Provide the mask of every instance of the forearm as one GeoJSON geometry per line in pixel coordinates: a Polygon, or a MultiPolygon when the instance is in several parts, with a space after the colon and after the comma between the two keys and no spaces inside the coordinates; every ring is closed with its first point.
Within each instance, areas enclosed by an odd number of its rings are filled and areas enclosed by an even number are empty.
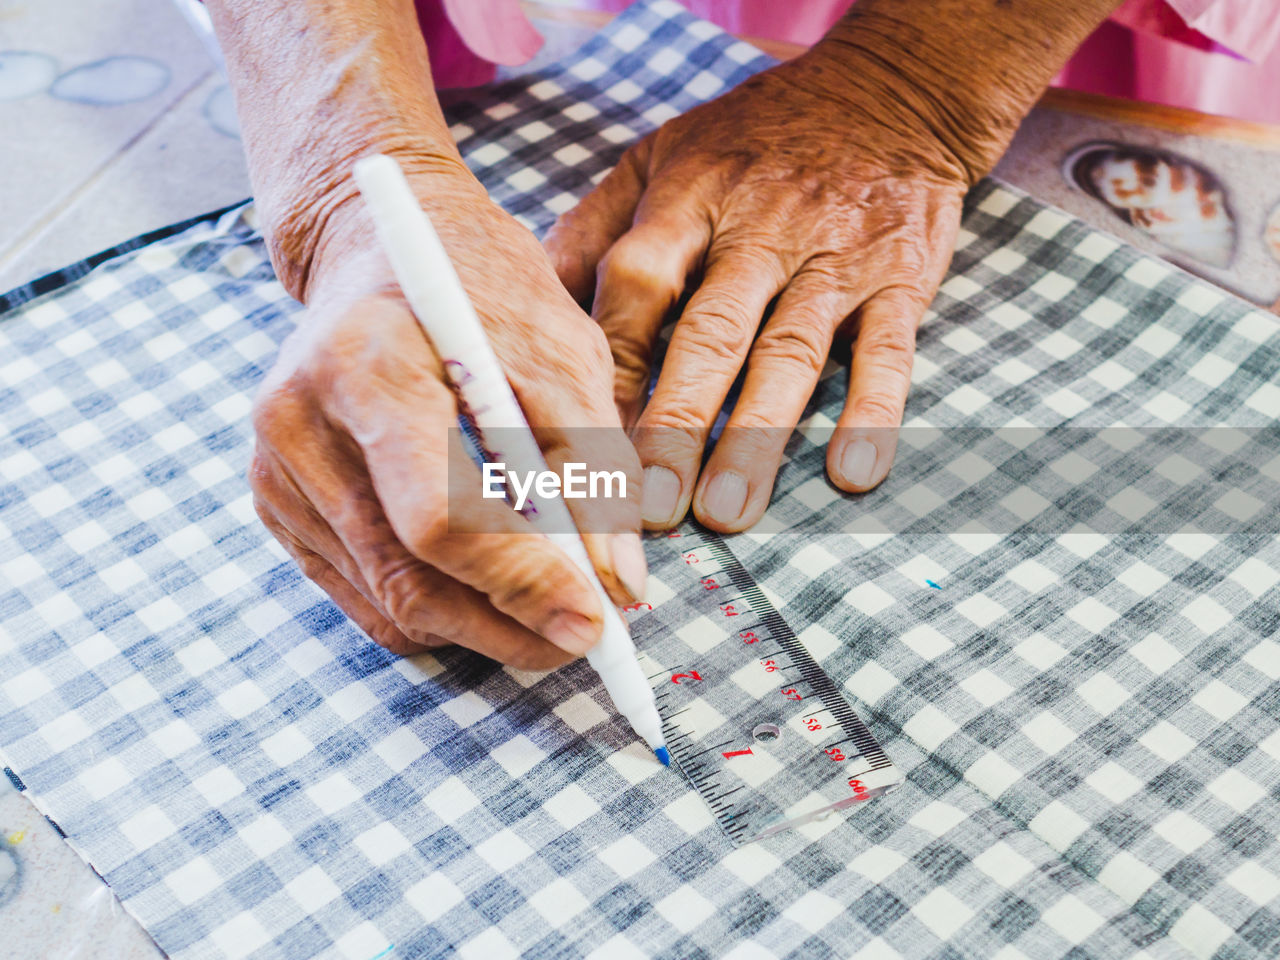
{"type": "Polygon", "coordinates": [[[319,259],[328,223],[345,214],[357,194],[348,174],[355,159],[374,150],[396,154],[409,169],[465,170],[451,138],[433,90],[426,50],[411,0],[208,0],[208,6],[230,75],[260,218],[278,276],[293,295],[305,300],[313,264],[319,259]]]}
{"type": "Polygon", "coordinates": [[[841,54],[861,72],[884,73],[880,79],[898,102],[886,108],[904,107],[920,118],[954,155],[963,175],[972,183],[989,172],[1007,146],[1022,118],[1083,40],[1117,7],[1120,0],[859,0],[818,45],[841,54]]]}

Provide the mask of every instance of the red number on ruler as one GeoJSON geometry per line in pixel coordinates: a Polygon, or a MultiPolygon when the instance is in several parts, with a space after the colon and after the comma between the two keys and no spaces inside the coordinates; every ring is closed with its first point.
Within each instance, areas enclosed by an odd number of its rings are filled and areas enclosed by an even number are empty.
{"type": "Polygon", "coordinates": [[[837,747],[833,747],[825,750],[825,752],[833,762],[839,762],[845,759],[843,752],[837,747]]]}
{"type": "Polygon", "coordinates": [[[727,752],[723,752],[722,755],[727,759],[739,756],[749,755],[753,755],[752,748],[746,748],[748,749],[727,752]]]}
{"type": "Polygon", "coordinates": [[[760,638],[752,631],[743,631],[739,634],[745,644],[752,644],[758,642],[760,638]]]}
{"type": "Polygon", "coordinates": [[[700,583],[702,584],[703,588],[709,591],[719,588],[720,585],[711,577],[700,578],[700,583]]]}
{"type": "Polygon", "coordinates": [[[642,609],[650,611],[654,609],[650,603],[642,601],[621,607],[626,612],[634,612],[642,609]]]}
{"type": "Polygon", "coordinates": [[[860,780],[855,778],[848,781],[849,785],[853,790],[856,795],[861,795],[867,792],[867,789],[860,780]]]}
{"type": "Polygon", "coordinates": [[[784,697],[790,700],[797,701],[801,701],[803,698],[795,688],[788,687],[782,689],[781,692],[784,697]]]}
{"type": "Polygon", "coordinates": [[[673,683],[679,684],[686,681],[701,682],[703,679],[698,671],[692,670],[687,672],[673,674],[671,679],[673,683]]]}
{"type": "Polygon", "coordinates": [[[804,722],[808,730],[813,731],[822,729],[821,723],[814,717],[805,718],[804,722]]]}
{"type": "Polygon", "coordinates": [[[693,552],[682,555],[686,564],[695,564],[701,561],[699,559],[693,552]]]}
{"type": "Polygon", "coordinates": [[[719,605],[721,610],[727,618],[740,615],[735,609],[733,603],[727,603],[719,605]]]}
{"type": "Polygon", "coordinates": [[[762,665],[766,672],[776,672],[778,668],[776,662],[771,659],[766,659],[761,661],[762,665]]]}

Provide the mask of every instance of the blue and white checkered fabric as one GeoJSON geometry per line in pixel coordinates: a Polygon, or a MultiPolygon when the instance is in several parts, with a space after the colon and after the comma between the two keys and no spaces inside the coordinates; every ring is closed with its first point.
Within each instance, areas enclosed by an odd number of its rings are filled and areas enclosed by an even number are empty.
{"type": "MultiPolygon", "coordinates": [[[[839,410],[842,376],[827,377],[783,471],[771,518],[795,536],[740,535],[733,545],[909,776],[904,789],[861,810],[733,850],[696,793],[645,755],[581,665],[546,676],[514,672],[460,653],[396,660],[368,641],[297,571],[256,522],[246,487],[250,397],[298,310],[273,279],[248,208],[121,257],[6,314],[0,332],[0,753],[167,954],[177,957],[407,957],[579,957],[1152,958],[1274,958],[1280,948],[1280,548],[1271,535],[924,535],[804,533],[818,516],[829,531],[854,524],[864,507],[838,497],[821,478],[821,449],[807,439],[839,410]]],[[[953,269],[922,332],[909,420],[934,425],[1268,423],[1280,409],[1280,323],[1013,190],[987,183],[972,195],[953,269]]],[[[496,89],[456,111],[455,132],[470,163],[502,204],[539,231],[584,193],[632,139],[768,64],[759,53],[665,1],[637,4],[568,63],[496,89]]],[[[1003,480],[968,465],[933,486],[941,503],[1003,480]]],[[[921,480],[907,466],[872,496],[893,499],[921,480]]]]}

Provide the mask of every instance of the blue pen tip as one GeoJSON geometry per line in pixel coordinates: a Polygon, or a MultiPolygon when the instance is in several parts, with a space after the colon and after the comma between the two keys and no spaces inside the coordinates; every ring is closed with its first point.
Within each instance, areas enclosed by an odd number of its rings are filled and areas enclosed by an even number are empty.
{"type": "Polygon", "coordinates": [[[668,750],[666,746],[662,746],[655,748],[655,754],[660,761],[665,766],[670,766],[671,758],[668,750]]]}

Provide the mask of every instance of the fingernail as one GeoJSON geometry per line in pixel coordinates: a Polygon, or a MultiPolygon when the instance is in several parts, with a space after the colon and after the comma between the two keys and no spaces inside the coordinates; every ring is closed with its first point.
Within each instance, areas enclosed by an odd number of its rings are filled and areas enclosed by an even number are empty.
{"type": "Polygon", "coordinates": [[[681,485],[678,476],[668,468],[652,464],[644,469],[641,509],[643,520],[649,523],[658,524],[670,522],[676,510],[681,491],[681,485]]]}
{"type": "Polygon", "coordinates": [[[855,486],[866,486],[871,485],[877,457],[877,449],[873,443],[863,438],[849,443],[845,448],[840,458],[840,472],[846,482],[855,486]]]}
{"type": "Polygon", "coordinates": [[[610,548],[611,559],[615,575],[632,600],[637,601],[643,599],[647,578],[647,564],[641,540],[636,534],[624,533],[611,535],[610,548]]]}
{"type": "Polygon", "coordinates": [[[702,497],[703,506],[707,514],[713,519],[722,523],[729,523],[740,516],[746,504],[748,489],[746,481],[738,473],[726,472],[717,475],[710,480],[704,490],[702,497]]]}
{"type": "Polygon", "coordinates": [[[571,653],[584,654],[596,644],[600,637],[601,628],[599,624],[578,613],[571,611],[561,611],[553,616],[545,631],[546,638],[555,645],[571,653]]]}

